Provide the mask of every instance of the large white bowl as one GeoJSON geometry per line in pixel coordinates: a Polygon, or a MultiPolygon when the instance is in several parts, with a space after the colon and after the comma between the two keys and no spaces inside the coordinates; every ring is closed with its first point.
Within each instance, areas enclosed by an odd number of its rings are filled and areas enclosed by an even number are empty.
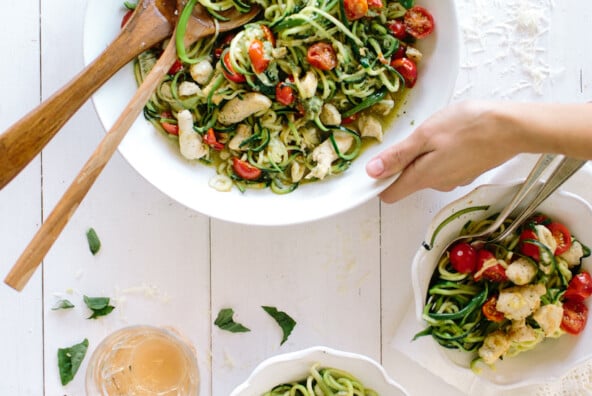
{"type": "Polygon", "coordinates": [[[365,387],[376,391],[379,395],[390,396],[398,396],[407,395],[406,391],[398,384],[388,377],[384,369],[376,362],[368,357],[358,354],[340,351],[322,346],[317,346],[302,350],[271,357],[258,365],[246,381],[233,390],[230,396],[260,396],[274,387],[281,384],[301,380],[306,378],[313,364],[320,363],[321,367],[328,367],[345,370],[358,379],[365,387]]]}
{"type": "MultiPolygon", "coordinates": [[[[429,225],[423,245],[415,255],[412,266],[412,283],[416,307],[417,320],[424,324],[422,313],[426,298],[429,283],[443,249],[459,232],[463,225],[470,220],[478,220],[501,211],[510,200],[519,187],[519,183],[482,185],[440,210],[429,225]],[[464,213],[439,230],[434,239],[434,233],[440,224],[451,215],[464,209],[482,207],[482,209],[464,213]]],[[[583,332],[578,337],[567,334],[557,339],[547,339],[532,350],[495,363],[495,370],[484,368],[479,376],[492,384],[504,388],[509,388],[541,383],[558,379],[572,368],[588,359],[592,358],[592,321],[589,322],[583,332]]],[[[583,198],[564,191],[557,191],[539,207],[539,211],[566,225],[572,233],[587,246],[592,245],[592,207],[583,198]]],[[[435,350],[444,353],[452,364],[457,366],[461,369],[470,370],[466,365],[470,359],[465,359],[470,355],[459,351],[452,351],[442,347],[435,350]]],[[[592,260],[588,257],[583,260],[583,269],[592,270],[592,260]]]]}
{"type": "MultiPolygon", "coordinates": [[[[209,181],[215,173],[214,168],[184,160],[179,153],[178,145],[157,132],[141,115],[118,148],[120,153],[143,177],[163,192],[180,203],[205,215],[232,222],[256,225],[285,225],[305,222],[330,216],[359,205],[374,197],[391,183],[388,179],[379,183],[366,176],[365,163],[381,150],[408,135],[413,127],[449,101],[454,87],[459,66],[459,30],[454,0],[421,0],[417,2],[428,8],[435,16],[436,28],[435,33],[420,43],[425,59],[420,66],[418,82],[411,91],[405,104],[400,110],[401,115],[386,133],[382,144],[374,144],[362,153],[344,174],[323,181],[303,185],[290,194],[279,196],[268,190],[249,190],[243,194],[235,188],[230,192],[219,192],[208,186],[209,181]]],[[[97,57],[113,39],[117,35],[122,14],[122,0],[89,0],[84,29],[84,59],[87,64],[97,57]]],[[[136,90],[132,69],[130,64],[118,73],[92,97],[100,119],[106,130],[111,127],[136,90]]]]}

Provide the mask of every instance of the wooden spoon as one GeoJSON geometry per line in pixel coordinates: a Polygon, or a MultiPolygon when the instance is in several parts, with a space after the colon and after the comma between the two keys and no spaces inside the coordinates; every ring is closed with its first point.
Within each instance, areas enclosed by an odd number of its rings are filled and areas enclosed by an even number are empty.
{"type": "Polygon", "coordinates": [[[91,63],[62,88],[14,124],[0,136],[0,190],[12,180],[46,145],[66,122],[99,87],[121,68],[142,52],[170,36],[175,26],[176,0],[140,0],[131,17],[111,44],[91,63]]]}
{"type": "MultiPolygon", "coordinates": [[[[99,145],[55,207],[5,278],[5,283],[17,290],[22,290],[61,232],[98,176],[113,154],[126,133],[138,116],[156,88],[176,60],[176,53],[175,40],[171,39],[162,55],[112,127],[106,134],[99,145]]],[[[185,45],[189,45],[201,38],[216,33],[216,27],[211,17],[199,3],[194,9],[192,16],[189,21],[185,35],[185,45]]],[[[230,30],[249,22],[258,12],[260,8],[253,8],[247,13],[241,14],[234,10],[225,14],[230,20],[219,23],[218,28],[220,32],[230,30]]],[[[179,0],[180,7],[187,1],[179,0]]]]}

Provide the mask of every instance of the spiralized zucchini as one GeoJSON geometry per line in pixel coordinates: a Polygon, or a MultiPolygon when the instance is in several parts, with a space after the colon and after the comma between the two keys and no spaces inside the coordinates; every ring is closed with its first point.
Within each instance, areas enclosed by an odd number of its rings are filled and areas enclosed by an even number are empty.
{"type": "Polygon", "coordinates": [[[261,396],[330,396],[334,395],[345,396],[378,396],[378,393],[365,387],[361,382],[348,372],[334,368],[321,368],[317,362],[311,368],[308,376],[300,381],[291,383],[278,385],[268,392],[265,393],[261,396]]]}
{"type": "MultiPolygon", "coordinates": [[[[187,158],[215,166],[216,172],[229,178],[242,191],[248,188],[268,188],[279,194],[291,192],[301,183],[315,181],[344,172],[361,151],[365,141],[382,141],[384,127],[393,117],[406,89],[404,78],[389,62],[399,48],[413,47],[415,39],[409,36],[404,42],[396,38],[388,27],[388,23],[402,18],[413,2],[396,0],[382,1],[382,6],[370,8],[365,17],[352,21],[345,17],[343,0],[197,0],[216,18],[222,18],[223,11],[233,8],[246,12],[255,4],[262,9],[256,20],[235,31],[200,40],[189,48],[178,48],[181,62],[162,82],[145,108],[144,115],[157,129],[176,140],[178,134],[197,134],[189,139],[179,139],[180,144],[190,140],[196,155],[187,158]],[[319,67],[307,57],[310,48],[320,43],[333,52],[335,63],[331,68],[319,67]],[[178,114],[186,110],[190,112],[194,127],[188,131],[179,130],[178,114]],[[262,66],[253,61],[252,46],[255,41],[260,41],[259,56],[262,66]]],[[[161,52],[161,48],[153,48],[138,57],[135,63],[135,77],[139,85],[153,66],[161,52]]],[[[185,23],[183,12],[179,23],[185,23]]],[[[183,37],[177,37],[177,47],[183,37]]]]}

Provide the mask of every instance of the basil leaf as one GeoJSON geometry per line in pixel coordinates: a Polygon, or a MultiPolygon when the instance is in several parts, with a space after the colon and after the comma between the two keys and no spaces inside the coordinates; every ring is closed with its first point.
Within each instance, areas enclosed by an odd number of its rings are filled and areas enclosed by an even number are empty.
{"type": "Polygon", "coordinates": [[[233,319],[234,312],[232,308],[227,308],[219,311],[218,315],[214,323],[217,326],[221,329],[234,333],[248,332],[251,330],[239,323],[236,323],[233,319]]]}
{"type": "Polygon", "coordinates": [[[105,316],[112,312],[115,307],[109,304],[111,298],[105,297],[89,297],[85,295],[83,299],[87,307],[93,312],[91,316],[86,319],[95,319],[101,316],[105,316]]]}
{"type": "Polygon", "coordinates": [[[64,385],[68,384],[73,379],[81,364],[85,356],[88,349],[88,339],[85,338],[81,343],[73,345],[67,348],[59,348],[57,353],[58,361],[58,367],[60,376],[61,384],[64,385]]]}
{"type": "Polygon", "coordinates": [[[281,346],[288,338],[296,324],[296,321],[292,318],[286,313],[282,311],[278,311],[277,308],[268,306],[261,306],[278,324],[282,330],[283,334],[283,338],[280,344],[281,346]]]}
{"type": "Polygon", "coordinates": [[[69,300],[65,299],[61,299],[56,302],[56,304],[50,309],[53,310],[57,310],[70,309],[75,307],[69,300]]]}
{"type": "Polygon", "coordinates": [[[100,249],[101,245],[101,243],[96,232],[93,228],[89,228],[86,234],[89,247],[90,250],[93,255],[96,255],[100,249]]]}

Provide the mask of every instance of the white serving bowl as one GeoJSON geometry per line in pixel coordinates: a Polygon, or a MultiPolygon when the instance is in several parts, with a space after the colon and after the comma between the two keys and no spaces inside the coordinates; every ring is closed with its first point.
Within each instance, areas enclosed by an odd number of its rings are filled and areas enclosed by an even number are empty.
{"type": "MultiPolygon", "coordinates": [[[[415,299],[417,320],[427,326],[421,317],[426,298],[429,283],[443,249],[453,239],[457,236],[462,226],[469,220],[478,220],[500,212],[511,199],[519,187],[519,183],[482,185],[446,206],[437,213],[428,228],[423,245],[415,255],[412,266],[412,285],[415,299]],[[462,214],[442,228],[433,240],[434,231],[444,219],[457,212],[467,208],[485,206],[487,208],[462,214]],[[431,245],[431,250],[426,248],[431,245]]],[[[558,379],[572,368],[592,357],[592,321],[589,322],[583,332],[578,337],[567,334],[557,339],[546,339],[532,350],[495,363],[495,370],[484,367],[479,376],[494,385],[505,388],[519,387],[524,385],[541,383],[558,379]]],[[[592,245],[592,207],[583,198],[562,190],[556,192],[541,205],[538,210],[552,218],[565,224],[575,236],[587,246],[592,245]]],[[[438,346],[437,351],[442,352],[451,363],[465,370],[470,370],[467,366],[471,355],[459,351],[446,349],[438,346]]],[[[592,259],[588,258],[583,259],[583,269],[592,270],[592,259]]]]}
{"type": "MultiPolygon", "coordinates": [[[[179,153],[178,143],[156,132],[153,126],[140,116],[119,146],[119,151],[132,167],[154,186],[173,199],[191,209],[214,218],[238,223],[256,225],[286,225],[306,222],[334,215],[359,205],[374,197],[391,183],[392,179],[377,181],[368,177],[365,171],[365,164],[380,151],[409,135],[414,126],[447,104],[453,92],[459,68],[459,27],[454,0],[418,0],[418,4],[426,7],[435,17],[436,29],[432,35],[418,43],[425,57],[419,67],[419,75],[417,83],[407,96],[405,102],[399,110],[399,115],[386,133],[382,143],[369,145],[343,174],[318,182],[303,184],[290,194],[278,195],[268,190],[249,190],[243,194],[234,188],[229,192],[219,192],[209,186],[209,181],[215,174],[215,169],[202,164],[185,160],[179,153]]],[[[122,0],[89,0],[86,14],[83,45],[85,64],[91,63],[118,34],[122,13],[122,0]]],[[[95,108],[105,129],[110,129],[137,89],[131,65],[128,65],[107,82],[93,97],[95,108]]]]}
{"type": "Polygon", "coordinates": [[[321,367],[329,367],[343,370],[348,372],[355,377],[366,387],[375,390],[379,395],[390,396],[408,395],[406,391],[398,384],[389,378],[385,370],[376,362],[368,357],[358,354],[340,351],[322,346],[317,346],[299,351],[278,355],[267,359],[258,365],[245,382],[233,390],[230,396],[260,396],[274,387],[281,384],[301,380],[306,378],[313,364],[320,363],[321,367]]]}

